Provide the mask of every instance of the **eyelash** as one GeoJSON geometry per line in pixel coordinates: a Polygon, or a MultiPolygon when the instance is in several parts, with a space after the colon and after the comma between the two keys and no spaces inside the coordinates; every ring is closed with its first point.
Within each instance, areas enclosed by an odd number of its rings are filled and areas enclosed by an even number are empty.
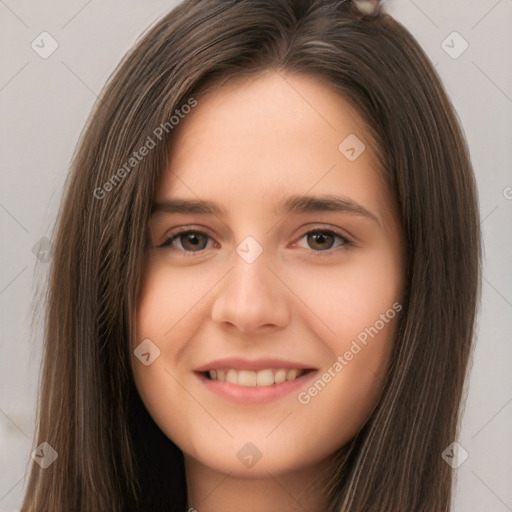
{"type": "MultiPolygon", "coordinates": [[[[343,250],[355,245],[354,243],[344,235],[331,229],[321,228],[316,228],[303,233],[298,240],[300,240],[310,234],[327,234],[339,239],[343,242],[336,247],[320,251],[311,250],[315,255],[320,257],[329,255],[337,249],[343,250]]],[[[211,237],[203,231],[191,229],[185,229],[171,234],[163,243],[158,246],[158,248],[171,248],[172,243],[181,236],[189,234],[198,234],[206,237],[211,240],[211,237]]],[[[187,257],[195,257],[201,253],[206,249],[202,249],[197,251],[190,251],[183,249],[175,249],[182,253],[187,257]]]]}

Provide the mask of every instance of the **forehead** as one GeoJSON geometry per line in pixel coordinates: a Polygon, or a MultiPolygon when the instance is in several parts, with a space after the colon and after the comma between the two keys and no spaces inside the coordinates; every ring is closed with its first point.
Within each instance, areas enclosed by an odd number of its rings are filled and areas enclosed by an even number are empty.
{"type": "MultiPolygon", "coordinates": [[[[369,143],[368,127],[351,103],[329,85],[311,76],[286,73],[280,71],[268,70],[255,75],[238,77],[211,86],[199,93],[197,107],[181,121],[174,133],[173,146],[185,151],[189,137],[193,137],[195,142],[208,140],[225,142],[225,136],[235,127],[240,140],[242,135],[259,135],[258,140],[247,139],[244,150],[260,141],[281,144],[295,141],[296,148],[301,140],[312,142],[319,137],[325,137],[328,133],[335,138],[339,138],[346,134],[356,132],[369,143]]],[[[367,148],[371,154],[378,148],[372,140],[367,148]]]]}
{"type": "Polygon", "coordinates": [[[229,198],[231,193],[256,195],[263,203],[281,197],[286,191],[303,193],[315,187],[314,192],[329,193],[348,185],[361,200],[367,200],[371,190],[382,191],[381,171],[377,148],[364,122],[355,109],[345,98],[315,78],[272,71],[229,81],[196,97],[198,105],[182,119],[174,132],[170,150],[169,165],[162,177],[156,200],[161,200],[175,194],[182,196],[211,196],[229,198]],[[347,158],[346,150],[354,149],[362,153],[354,160],[347,158]]]}

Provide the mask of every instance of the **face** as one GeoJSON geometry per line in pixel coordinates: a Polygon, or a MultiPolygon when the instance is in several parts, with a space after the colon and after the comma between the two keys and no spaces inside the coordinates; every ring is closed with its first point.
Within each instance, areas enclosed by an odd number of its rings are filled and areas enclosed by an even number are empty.
{"type": "Polygon", "coordinates": [[[379,398],[399,315],[404,263],[400,230],[389,207],[391,202],[379,173],[379,161],[360,117],[346,100],[315,78],[269,72],[240,81],[232,82],[206,94],[176,128],[169,167],[165,170],[155,198],[156,207],[150,223],[151,243],[147,253],[136,317],[136,335],[131,351],[145,356],[133,358],[134,379],[144,405],[161,430],[183,450],[185,459],[225,473],[253,476],[284,474],[321,463],[352,438],[365,421],[379,398]]]}

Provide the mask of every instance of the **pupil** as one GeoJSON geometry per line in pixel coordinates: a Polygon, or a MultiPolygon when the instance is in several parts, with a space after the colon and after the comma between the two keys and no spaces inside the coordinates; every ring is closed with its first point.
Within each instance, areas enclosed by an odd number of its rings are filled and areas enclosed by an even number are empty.
{"type": "MultiPolygon", "coordinates": [[[[327,237],[328,238],[333,238],[329,235],[327,235],[320,233],[316,233],[318,234],[313,234],[312,236],[314,239],[315,243],[322,245],[322,243],[325,243],[327,237]]],[[[323,247],[321,248],[326,248],[324,247],[323,247]]]]}
{"type": "Polygon", "coordinates": [[[201,237],[194,234],[189,234],[184,236],[186,241],[185,244],[185,249],[187,250],[186,244],[189,243],[192,245],[192,248],[197,248],[200,243],[199,238],[201,237]]]}

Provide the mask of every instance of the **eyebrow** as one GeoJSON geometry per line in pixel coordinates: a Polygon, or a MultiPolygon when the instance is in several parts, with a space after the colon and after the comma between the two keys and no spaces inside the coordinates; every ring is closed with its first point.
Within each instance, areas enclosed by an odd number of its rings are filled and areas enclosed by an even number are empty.
{"type": "MultiPolygon", "coordinates": [[[[382,228],[382,222],[378,216],[360,204],[349,198],[344,196],[327,195],[313,196],[295,195],[289,197],[272,212],[277,215],[286,215],[290,213],[321,212],[335,212],[346,213],[367,218],[374,221],[382,228]]],[[[159,212],[170,213],[196,214],[213,215],[221,217],[228,215],[226,209],[213,202],[204,200],[196,200],[173,198],[154,203],[152,207],[152,214],[159,212]]]]}

